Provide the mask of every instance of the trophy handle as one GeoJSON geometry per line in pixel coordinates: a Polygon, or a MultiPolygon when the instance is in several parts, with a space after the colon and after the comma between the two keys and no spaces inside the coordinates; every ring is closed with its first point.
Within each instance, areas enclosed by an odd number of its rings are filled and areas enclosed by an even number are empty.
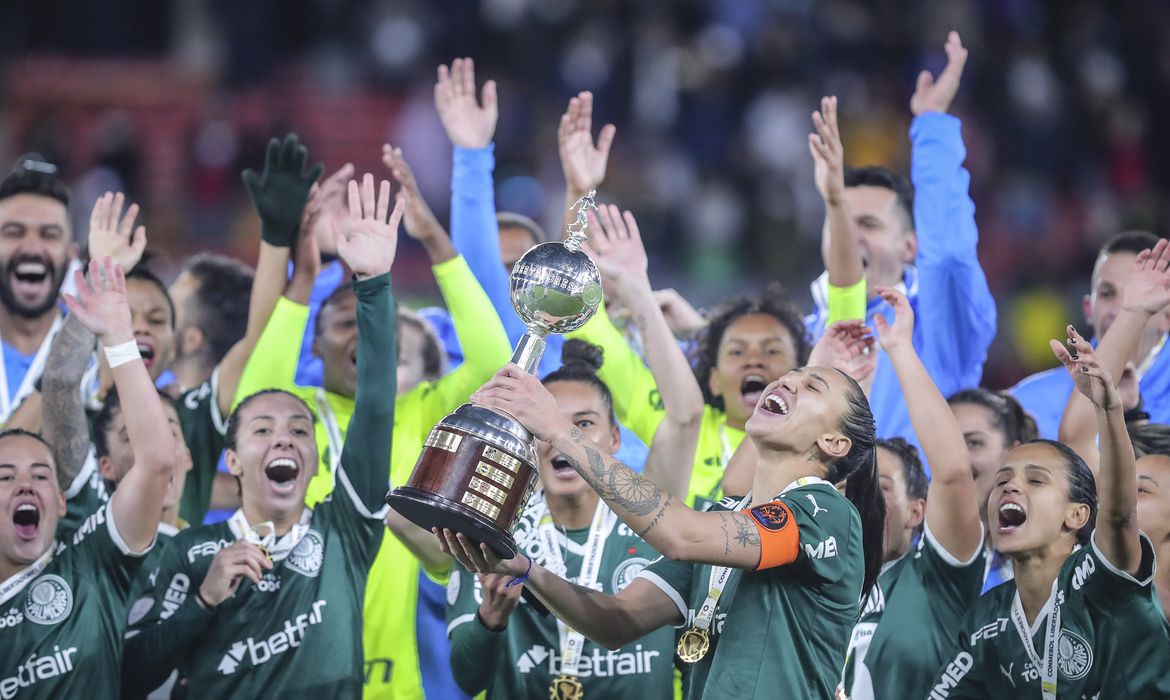
{"type": "Polygon", "coordinates": [[[533,375],[538,374],[538,366],[546,347],[545,337],[548,331],[529,326],[517,345],[510,362],[517,364],[526,372],[533,375]]]}

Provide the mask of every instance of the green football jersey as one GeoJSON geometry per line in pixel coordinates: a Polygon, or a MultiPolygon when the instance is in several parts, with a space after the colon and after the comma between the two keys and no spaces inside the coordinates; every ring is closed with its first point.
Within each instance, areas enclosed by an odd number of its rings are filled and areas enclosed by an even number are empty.
{"type": "Polygon", "coordinates": [[[180,531],[163,553],[152,591],[153,607],[131,630],[137,634],[128,640],[127,663],[150,671],[144,686],[157,687],[175,667],[186,680],[185,689],[191,697],[360,697],[362,686],[361,616],[367,575],[385,530],[382,513],[370,514],[353,494],[342,490],[314,510],[305,510],[303,535],[295,529],[284,537],[302,536],[296,541],[278,541],[272,552],[288,549],[256,585],[246,580],[233,596],[211,611],[203,609],[193,594],[207,574],[215,554],[246,534],[230,521],[180,531]]]}
{"type": "Polygon", "coordinates": [[[892,700],[926,697],[940,666],[951,649],[964,615],[980,594],[984,575],[985,551],[983,547],[967,561],[961,562],[944,550],[933,536],[926,525],[916,550],[885,566],[862,612],[861,620],[853,630],[846,661],[843,687],[851,700],[892,700]]]}
{"type": "MultiPolygon", "coordinates": [[[[561,672],[561,649],[556,618],[537,611],[523,599],[512,613],[503,632],[492,632],[482,625],[476,614],[483,597],[478,577],[457,567],[451,574],[448,584],[447,618],[453,672],[465,689],[486,690],[486,698],[548,698],[550,684],[561,672]]],[[[585,639],[577,674],[587,698],[636,698],[640,700],[669,700],[674,695],[672,662],[674,637],[670,628],[662,628],[612,651],[585,639]]],[[[605,538],[595,588],[612,596],[622,590],[659,554],[606,508],[601,531],[605,538]]],[[[534,496],[527,505],[515,532],[520,551],[544,567],[550,564],[538,533],[538,519],[544,509],[543,500],[534,496]]],[[[556,532],[569,581],[579,582],[590,527],[556,532]]]]}
{"type": "Polygon", "coordinates": [[[123,651],[122,640],[127,624],[127,609],[132,582],[143,562],[143,557],[128,550],[106,508],[100,508],[84,522],[67,545],[59,541],[38,561],[0,584],[0,698],[60,698],[115,699],[121,696],[119,673],[123,651]]]}
{"type": "Polygon", "coordinates": [[[60,541],[69,541],[82,524],[108,502],[110,493],[98,467],[98,462],[91,444],[85,463],[65,492],[66,504],[66,514],[59,520],[56,538],[60,541]]]}
{"type": "MultiPolygon", "coordinates": [[[[703,605],[709,589],[713,566],[673,560],[660,556],[638,575],[661,589],[677,606],[683,621],[676,629],[679,634],[694,623],[696,612],[703,605]]],[[[730,573],[724,589],[716,605],[708,635],[710,647],[703,658],[693,663],[685,663],[676,658],[675,663],[681,674],[683,698],[701,699],[718,642],[723,630],[728,608],[734,599],[737,586],[744,571],[734,568],[730,573]]],[[[727,497],[709,507],[709,511],[732,511],[741,499],[737,497],[727,497]]]]}
{"type": "MultiPolygon", "coordinates": [[[[775,698],[779,692],[792,697],[830,698],[838,682],[851,630],[858,620],[864,562],[860,517],[853,505],[829,483],[817,479],[789,486],[776,498],[790,508],[799,536],[799,554],[793,563],[761,571],[734,572],[721,598],[713,624],[712,646],[703,661],[688,670],[684,685],[685,698],[775,698]]],[[[675,602],[685,601],[689,607],[683,612],[687,627],[707,598],[710,567],[695,566],[686,589],[665,590],[675,602]]],[[[643,573],[667,581],[664,562],[660,562],[643,573]]],[[[717,506],[727,509],[728,499],[717,506]]]]}
{"type": "Polygon", "coordinates": [[[194,524],[201,524],[210,504],[212,487],[224,445],[226,430],[226,418],[220,414],[218,406],[218,367],[208,379],[198,386],[183,393],[176,402],[184,439],[192,458],[192,467],[187,475],[180,505],[180,514],[183,519],[194,524]]]}
{"type": "MultiPolygon", "coordinates": [[[[1075,550],[1062,565],[1049,599],[1028,631],[1036,658],[1043,659],[1053,607],[1060,607],[1060,631],[1054,646],[1057,698],[1078,699],[1125,698],[1147,700],[1170,697],[1170,638],[1159,615],[1152,581],[1155,564],[1154,548],[1146,536],[1141,535],[1142,559],[1136,577],[1115,568],[1098,549],[1094,536],[1089,545],[1075,550]]],[[[977,600],[964,620],[950,654],[945,658],[927,695],[930,700],[953,698],[1041,698],[1040,671],[1033,662],[1013,621],[1013,607],[1020,605],[1014,580],[996,587],[977,600]]]]}

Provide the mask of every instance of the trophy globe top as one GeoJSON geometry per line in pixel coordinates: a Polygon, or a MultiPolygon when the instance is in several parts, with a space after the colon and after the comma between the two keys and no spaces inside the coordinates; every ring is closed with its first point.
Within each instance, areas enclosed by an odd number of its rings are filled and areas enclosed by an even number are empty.
{"type": "Polygon", "coordinates": [[[592,318],[603,298],[600,274],[596,265],[577,245],[570,247],[567,243],[548,242],[537,245],[527,251],[514,266],[510,280],[511,299],[516,313],[530,330],[543,336],[549,333],[563,334],[578,329],[592,318]]]}

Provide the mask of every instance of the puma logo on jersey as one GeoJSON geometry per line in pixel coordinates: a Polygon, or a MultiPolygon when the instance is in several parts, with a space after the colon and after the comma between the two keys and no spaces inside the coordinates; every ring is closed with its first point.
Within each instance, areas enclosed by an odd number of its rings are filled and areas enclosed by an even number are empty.
{"type": "Polygon", "coordinates": [[[814,508],[814,512],[812,513],[812,517],[816,517],[819,512],[828,512],[828,510],[820,507],[815,498],[812,494],[806,494],[806,498],[811,502],[814,508]]]}
{"type": "Polygon", "coordinates": [[[1012,670],[1014,666],[1014,661],[1005,669],[1001,664],[999,667],[1001,674],[1005,676],[1009,681],[1014,689],[1016,686],[1014,679],[1012,675],[1012,670]]]}
{"type": "Polygon", "coordinates": [[[973,666],[973,658],[968,652],[960,652],[953,661],[945,667],[940,681],[933,687],[929,696],[929,700],[943,700],[949,697],[950,693],[967,674],[973,666]]]}
{"type": "MultiPolygon", "coordinates": [[[[577,677],[605,677],[634,675],[652,672],[653,658],[661,656],[657,650],[645,650],[641,644],[637,644],[633,651],[607,650],[594,645],[591,655],[583,653],[580,658],[577,677]]],[[[554,649],[538,645],[534,645],[521,655],[516,664],[518,671],[526,674],[539,667],[547,662],[547,671],[552,677],[560,673],[560,658],[554,649]]]]}
{"type": "Polygon", "coordinates": [[[38,656],[35,652],[27,658],[25,662],[18,667],[15,675],[0,679],[0,698],[7,700],[15,697],[20,690],[32,686],[41,680],[47,680],[61,676],[72,671],[74,667],[73,657],[79,650],[75,647],[69,647],[63,650],[58,646],[53,646],[53,654],[38,656]]]}
{"type": "Polygon", "coordinates": [[[236,642],[231,646],[222,658],[216,669],[223,675],[233,675],[242,663],[249,662],[253,668],[260,666],[278,655],[301,646],[308,627],[321,623],[323,619],[323,610],[327,603],[324,599],[313,602],[311,612],[298,615],[295,619],[283,621],[283,629],[266,638],[257,639],[252,637],[236,642]]]}

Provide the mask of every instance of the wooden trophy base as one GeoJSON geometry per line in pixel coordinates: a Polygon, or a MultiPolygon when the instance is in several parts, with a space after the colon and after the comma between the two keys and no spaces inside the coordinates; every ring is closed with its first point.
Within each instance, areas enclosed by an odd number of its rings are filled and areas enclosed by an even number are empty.
{"type": "Polygon", "coordinates": [[[448,529],[455,533],[461,533],[473,541],[487,544],[498,557],[507,560],[517,555],[516,542],[510,533],[468,507],[438,495],[407,486],[392,490],[386,499],[390,507],[413,523],[428,531],[433,528],[448,529]]]}

